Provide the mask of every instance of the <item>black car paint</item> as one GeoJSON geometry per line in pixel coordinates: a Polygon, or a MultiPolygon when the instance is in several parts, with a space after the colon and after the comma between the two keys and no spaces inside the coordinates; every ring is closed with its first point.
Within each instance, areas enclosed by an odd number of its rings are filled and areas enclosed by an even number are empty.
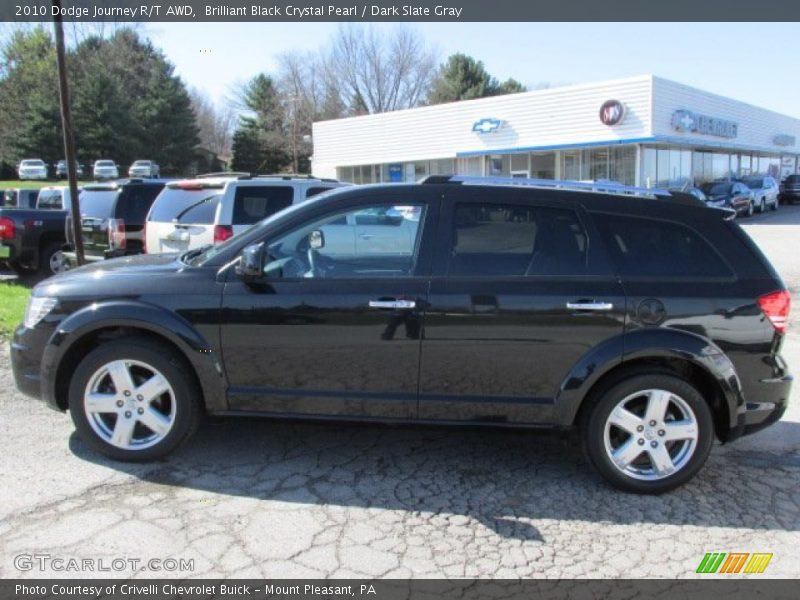
{"type": "Polygon", "coordinates": [[[786,408],[791,379],[779,354],[782,338],[760,311],[755,298],[785,286],[737,226],[697,204],[545,190],[510,191],[453,185],[354,187],[288,211],[232,239],[212,259],[193,267],[173,255],[137,256],[98,263],[51,278],[36,287],[33,294],[59,297],[59,306],[34,329],[18,328],[12,346],[12,362],[18,386],[26,393],[45,399],[52,408],[66,409],[65,385],[87,337],[108,330],[145,331],[169,341],[189,359],[200,381],[206,409],[211,413],[524,426],[571,426],[590,392],[620,366],[642,364],[672,366],[697,373],[719,406],[717,435],[728,440],[776,421],[786,408]],[[232,264],[246,245],[276,237],[302,221],[366,201],[427,204],[428,214],[415,276],[402,279],[242,281],[232,264]],[[588,229],[595,271],[585,278],[524,279],[461,280],[447,277],[442,257],[449,241],[449,208],[454,200],[499,196],[537,203],[573,206],[588,229]],[[652,216],[654,209],[662,219],[688,223],[703,233],[734,268],[737,275],[717,281],[620,279],[591,221],[595,211],[652,216]],[[367,307],[369,300],[386,297],[415,299],[415,309],[400,315],[367,307]],[[564,302],[588,297],[613,303],[610,313],[586,314],[567,310],[564,302]],[[655,318],[640,307],[654,298],[664,309],[655,318]],[[386,339],[387,325],[401,326],[386,339]]]}

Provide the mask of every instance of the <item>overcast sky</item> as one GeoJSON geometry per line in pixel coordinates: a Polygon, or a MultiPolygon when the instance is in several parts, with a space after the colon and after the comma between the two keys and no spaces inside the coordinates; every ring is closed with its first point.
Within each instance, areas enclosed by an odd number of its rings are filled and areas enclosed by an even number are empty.
{"type": "MultiPolygon", "coordinates": [[[[796,23],[556,23],[428,23],[411,25],[439,50],[442,58],[461,51],[483,61],[488,71],[500,80],[511,76],[532,88],[540,83],[560,84],[590,82],[650,73],[800,118],[800,53],[796,23]]],[[[275,68],[275,56],[287,50],[315,50],[325,45],[338,25],[333,23],[154,23],[144,25],[141,31],[166,53],[185,82],[206,92],[216,101],[221,103],[232,88],[261,71],[269,73],[275,68]]],[[[390,28],[391,24],[369,25],[390,28]]]]}

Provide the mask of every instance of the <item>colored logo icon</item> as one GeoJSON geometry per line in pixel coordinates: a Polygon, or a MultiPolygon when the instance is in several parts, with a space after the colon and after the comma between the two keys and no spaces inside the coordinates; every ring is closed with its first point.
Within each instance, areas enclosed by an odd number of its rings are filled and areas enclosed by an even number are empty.
{"type": "Polygon", "coordinates": [[[751,574],[762,574],[766,569],[773,556],[773,553],[706,553],[700,564],[695,572],[705,574],[736,574],[740,573],[751,574]]]}

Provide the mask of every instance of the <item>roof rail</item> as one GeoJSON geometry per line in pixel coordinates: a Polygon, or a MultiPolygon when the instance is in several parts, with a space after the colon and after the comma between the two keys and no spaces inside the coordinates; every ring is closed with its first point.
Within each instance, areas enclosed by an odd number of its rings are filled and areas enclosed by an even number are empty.
{"type": "Polygon", "coordinates": [[[336,179],[317,177],[311,174],[282,173],[278,173],[276,174],[258,174],[253,176],[256,178],[278,178],[286,180],[296,179],[317,180],[327,182],[340,182],[336,179]]]}
{"type": "Polygon", "coordinates": [[[451,176],[429,176],[422,180],[422,184],[440,184],[444,183],[476,185],[522,186],[549,189],[566,189],[604,193],[622,194],[653,197],[668,197],[672,194],[667,190],[655,188],[645,188],[625,185],[611,181],[580,182],[576,181],[541,179],[466,176],[455,175],[451,176]]]}
{"type": "Polygon", "coordinates": [[[208,178],[225,177],[248,178],[252,177],[252,174],[248,172],[242,172],[225,171],[221,172],[216,172],[200,174],[191,178],[198,179],[208,178]]]}

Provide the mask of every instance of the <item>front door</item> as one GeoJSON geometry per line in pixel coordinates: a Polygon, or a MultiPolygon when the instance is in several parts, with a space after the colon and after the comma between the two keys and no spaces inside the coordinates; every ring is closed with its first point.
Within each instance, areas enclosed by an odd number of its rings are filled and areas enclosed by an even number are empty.
{"type": "Polygon", "coordinates": [[[357,203],[350,202],[346,208],[332,208],[265,239],[264,279],[246,284],[231,269],[225,289],[221,335],[232,410],[308,415],[395,418],[408,419],[416,417],[420,346],[428,290],[426,232],[433,224],[438,201],[423,189],[409,202],[407,192],[373,190],[357,203]]]}
{"type": "Polygon", "coordinates": [[[550,423],[556,418],[558,390],[572,368],[599,343],[622,334],[626,298],[580,208],[564,200],[548,202],[546,190],[536,194],[499,188],[488,195],[485,190],[464,186],[451,201],[446,197],[440,220],[441,261],[434,266],[423,346],[420,386],[419,419],[519,423],[550,423]]]}

